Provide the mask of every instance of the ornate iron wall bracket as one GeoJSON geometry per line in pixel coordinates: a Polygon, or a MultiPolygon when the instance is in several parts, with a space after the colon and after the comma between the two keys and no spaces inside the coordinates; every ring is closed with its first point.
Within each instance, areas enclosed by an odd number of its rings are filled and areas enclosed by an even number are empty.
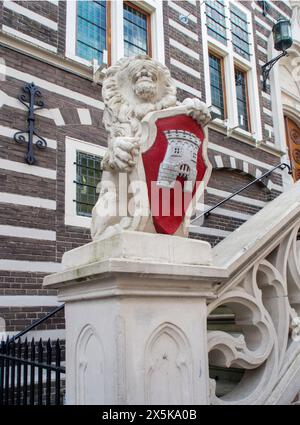
{"type": "Polygon", "coordinates": [[[267,16],[268,13],[270,8],[269,3],[268,5],[267,1],[259,1],[257,2],[262,9],[262,12],[263,16],[267,16]]]}
{"type": "Polygon", "coordinates": [[[281,57],[289,55],[287,54],[289,53],[285,50],[279,55],[268,62],[262,66],[263,85],[263,90],[266,91],[267,87],[267,80],[269,77],[270,72],[272,68],[275,64],[281,57]]]}
{"type": "Polygon", "coordinates": [[[45,139],[38,134],[34,128],[35,120],[35,111],[44,108],[44,101],[40,99],[42,95],[38,87],[33,83],[27,83],[22,89],[23,93],[18,98],[21,103],[25,105],[28,110],[28,116],[27,120],[28,124],[28,129],[23,131],[18,131],[14,136],[14,140],[18,143],[27,143],[27,152],[25,156],[26,162],[31,165],[35,163],[34,151],[34,135],[37,139],[35,143],[36,147],[40,149],[44,149],[47,147],[47,143],[45,139]]]}

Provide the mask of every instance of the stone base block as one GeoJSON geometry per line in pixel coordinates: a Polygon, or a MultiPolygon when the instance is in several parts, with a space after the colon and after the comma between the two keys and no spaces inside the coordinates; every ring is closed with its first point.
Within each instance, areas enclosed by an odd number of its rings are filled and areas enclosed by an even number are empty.
{"type": "Polygon", "coordinates": [[[128,231],[124,232],[104,240],[95,241],[65,253],[62,262],[64,269],[73,268],[108,259],[125,259],[149,262],[195,265],[212,265],[212,249],[208,242],[167,235],[128,231]]]}

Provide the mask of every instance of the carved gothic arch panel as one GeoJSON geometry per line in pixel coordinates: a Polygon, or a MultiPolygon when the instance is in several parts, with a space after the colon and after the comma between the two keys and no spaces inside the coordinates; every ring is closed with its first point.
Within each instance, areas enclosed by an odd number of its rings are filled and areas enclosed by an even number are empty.
{"type": "Polygon", "coordinates": [[[147,404],[177,404],[179,399],[181,404],[187,404],[192,403],[194,398],[192,392],[193,370],[191,348],[186,336],[182,330],[174,324],[165,322],[156,328],[148,340],[145,351],[145,399],[147,404]]]}
{"type": "Polygon", "coordinates": [[[89,404],[100,405],[105,403],[104,367],[104,354],[102,344],[93,326],[88,324],[83,327],[79,334],[75,347],[75,354],[76,358],[75,363],[77,367],[76,374],[77,387],[76,400],[76,404],[82,405],[89,404]],[[96,387],[98,391],[94,391],[96,387]]]}

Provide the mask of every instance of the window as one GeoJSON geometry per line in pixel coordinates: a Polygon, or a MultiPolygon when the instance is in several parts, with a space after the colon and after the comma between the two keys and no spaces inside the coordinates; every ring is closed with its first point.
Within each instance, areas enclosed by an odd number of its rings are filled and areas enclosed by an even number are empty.
{"type": "Polygon", "coordinates": [[[207,31],[209,35],[210,35],[224,44],[227,44],[226,32],[225,13],[225,6],[223,0],[207,0],[206,3],[207,25],[207,31]]]}
{"type": "Polygon", "coordinates": [[[67,137],[66,136],[65,147],[66,156],[65,159],[66,164],[65,171],[65,225],[85,227],[89,228],[91,224],[91,215],[92,209],[96,202],[99,195],[97,186],[101,179],[102,173],[100,169],[100,164],[102,159],[106,152],[106,148],[83,141],[67,137]]]}
{"type": "Polygon", "coordinates": [[[204,56],[204,65],[205,81],[211,81],[206,91],[206,101],[216,115],[212,125],[226,127],[228,133],[243,139],[257,143],[263,139],[260,107],[258,107],[260,102],[254,45],[253,38],[252,18],[253,12],[250,8],[245,7],[242,3],[231,0],[206,0],[201,3],[202,37],[204,56]]]}
{"type": "Polygon", "coordinates": [[[231,4],[230,7],[231,31],[232,31],[232,42],[234,51],[246,59],[250,61],[250,51],[249,38],[247,17],[245,13],[244,13],[239,9],[235,6],[231,4]]]}
{"type": "Polygon", "coordinates": [[[115,63],[121,58],[138,54],[148,54],[164,64],[165,60],[164,44],[163,7],[163,1],[147,0],[131,2],[118,0],[71,0],[66,2],[66,47],[65,56],[91,69],[91,62],[95,59],[100,63],[115,63]]]}
{"type": "Polygon", "coordinates": [[[107,48],[107,11],[108,7],[106,1],[77,1],[77,37],[76,54],[80,57],[89,61],[97,59],[98,63],[103,63],[103,53],[107,48]]]}
{"type": "Polygon", "coordinates": [[[248,132],[250,129],[248,113],[248,107],[247,84],[247,78],[246,73],[237,68],[235,70],[235,76],[236,96],[237,100],[238,118],[239,126],[248,132]]]}
{"type": "Polygon", "coordinates": [[[73,201],[76,202],[76,211],[77,215],[87,216],[91,216],[92,209],[97,201],[98,197],[97,188],[97,184],[100,182],[102,173],[100,167],[102,158],[98,156],[85,153],[86,152],[77,151],[76,158],[76,183],[77,187],[76,192],[76,199],[73,201]]]}
{"type": "Polygon", "coordinates": [[[218,57],[211,53],[209,53],[209,61],[210,79],[211,97],[211,101],[213,108],[213,112],[217,113],[221,119],[225,119],[225,112],[224,91],[225,87],[223,81],[223,58],[218,57]]]}
{"type": "Polygon", "coordinates": [[[124,4],[124,55],[127,57],[136,55],[141,54],[151,54],[150,49],[150,34],[149,27],[150,29],[149,20],[150,16],[136,6],[126,2],[124,4]]]}

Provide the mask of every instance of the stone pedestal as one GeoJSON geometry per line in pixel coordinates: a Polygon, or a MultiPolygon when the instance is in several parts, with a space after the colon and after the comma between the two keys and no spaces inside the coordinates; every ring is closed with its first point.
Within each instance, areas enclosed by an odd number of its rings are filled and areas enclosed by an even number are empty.
{"type": "Polygon", "coordinates": [[[206,330],[206,300],[213,297],[216,277],[222,278],[222,271],[211,266],[211,246],[206,242],[169,236],[136,232],[125,232],[107,240],[91,243],[66,253],[63,259],[65,271],[45,278],[44,287],[57,288],[60,302],[65,302],[66,330],[66,399],[68,404],[207,404],[209,388],[206,330]]]}

